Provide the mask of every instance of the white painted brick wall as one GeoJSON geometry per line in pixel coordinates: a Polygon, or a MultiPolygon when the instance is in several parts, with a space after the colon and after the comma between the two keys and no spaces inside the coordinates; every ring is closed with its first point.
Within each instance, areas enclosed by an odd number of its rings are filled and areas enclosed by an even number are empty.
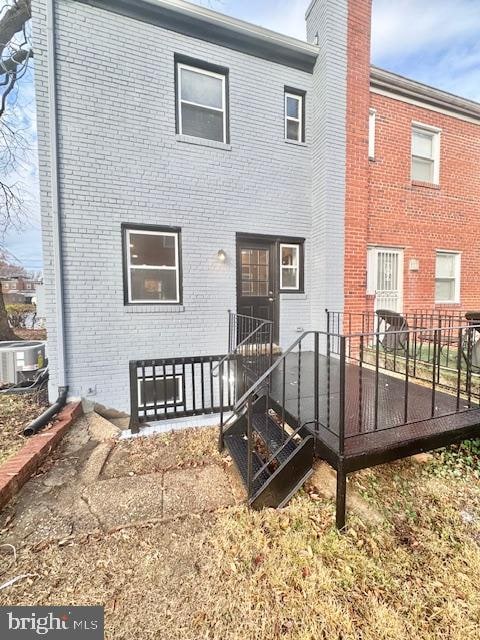
{"type": "MultiPolygon", "coordinates": [[[[341,226],[344,160],[344,93],[345,51],[322,58],[313,77],[302,72],[68,0],[57,1],[58,104],[61,199],[64,253],[67,372],[71,395],[86,395],[95,388],[94,400],[128,411],[128,363],[129,359],[196,355],[223,352],[227,341],[226,309],[235,307],[235,233],[242,232],[306,237],[306,294],[281,296],[281,343],[285,346],[295,340],[297,327],[317,326],[326,303],[339,308],[342,295],[343,243],[341,226]],[[121,222],[169,225],[182,227],[183,307],[124,307],[123,298],[121,222]],[[175,134],[173,53],[177,52],[230,68],[231,151],[178,142],[175,134]],[[307,146],[296,146],[283,141],[284,84],[307,90],[307,146]],[[215,257],[220,247],[227,252],[228,262],[219,265],[215,257]],[[312,149],[317,154],[313,162],[314,187],[312,192],[312,149]]],[[[54,321],[55,292],[53,288],[47,86],[46,79],[44,0],[33,0],[43,233],[49,340],[55,346],[56,329],[54,321]]],[[[327,2],[334,12],[321,35],[321,45],[331,47],[346,34],[346,0],[327,2]]],[[[56,353],[50,345],[51,393],[56,394],[56,353]]]]}

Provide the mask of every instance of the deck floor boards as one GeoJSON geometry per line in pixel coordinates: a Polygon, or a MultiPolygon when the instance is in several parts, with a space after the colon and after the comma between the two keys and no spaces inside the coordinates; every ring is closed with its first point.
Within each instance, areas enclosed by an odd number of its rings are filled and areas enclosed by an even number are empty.
{"type": "MultiPolygon", "coordinates": [[[[381,448],[395,447],[399,444],[445,432],[459,430],[480,425],[480,408],[477,401],[469,405],[467,399],[461,398],[457,408],[457,398],[438,386],[433,396],[432,387],[411,377],[408,382],[385,371],[379,372],[377,389],[375,382],[375,370],[347,363],[345,373],[345,427],[346,443],[345,454],[354,456],[381,448]],[[375,395],[378,394],[378,410],[375,416],[375,395]],[[407,411],[405,405],[406,394],[408,398],[407,411]]],[[[296,418],[300,414],[300,424],[313,423],[315,415],[314,354],[311,350],[300,353],[290,353],[285,360],[285,409],[296,418]]],[[[339,411],[340,403],[340,368],[338,359],[319,356],[319,428],[315,433],[330,449],[338,446],[339,411]]],[[[283,399],[283,371],[282,364],[272,375],[271,397],[281,404],[283,399]]]]}

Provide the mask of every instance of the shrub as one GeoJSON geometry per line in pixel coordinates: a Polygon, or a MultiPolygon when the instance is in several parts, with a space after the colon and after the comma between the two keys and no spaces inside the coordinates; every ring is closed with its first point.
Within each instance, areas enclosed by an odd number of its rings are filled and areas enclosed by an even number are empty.
{"type": "Polygon", "coordinates": [[[6,307],[9,322],[12,328],[26,328],[27,320],[32,318],[36,310],[35,305],[18,303],[14,303],[12,304],[7,304],[6,307]]]}

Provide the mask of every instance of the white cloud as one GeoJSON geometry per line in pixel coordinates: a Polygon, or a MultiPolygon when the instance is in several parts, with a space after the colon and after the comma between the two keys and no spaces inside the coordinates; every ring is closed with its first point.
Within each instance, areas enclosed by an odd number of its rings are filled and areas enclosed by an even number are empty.
{"type": "Polygon", "coordinates": [[[375,64],[404,74],[447,90],[475,99],[480,99],[480,47],[478,41],[480,30],[480,2],[476,0],[415,0],[373,0],[372,43],[372,59],[375,64]]]}

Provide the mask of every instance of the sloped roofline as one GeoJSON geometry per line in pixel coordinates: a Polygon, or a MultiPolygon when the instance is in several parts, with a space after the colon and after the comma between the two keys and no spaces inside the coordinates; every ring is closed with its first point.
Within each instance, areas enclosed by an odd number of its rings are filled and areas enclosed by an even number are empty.
{"type": "Polygon", "coordinates": [[[448,111],[469,119],[480,120],[480,103],[453,94],[380,68],[372,65],[371,69],[370,80],[371,90],[394,94],[402,98],[420,102],[443,111],[448,111]]]}
{"type": "Polygon", "coordinates": [[[305,41],[281,34],[273,31],[182,0],[75,0],[82,3],[163,27],[171,30],[261,58],[312,73],[319,51],[318,47],[305,41]]]}

